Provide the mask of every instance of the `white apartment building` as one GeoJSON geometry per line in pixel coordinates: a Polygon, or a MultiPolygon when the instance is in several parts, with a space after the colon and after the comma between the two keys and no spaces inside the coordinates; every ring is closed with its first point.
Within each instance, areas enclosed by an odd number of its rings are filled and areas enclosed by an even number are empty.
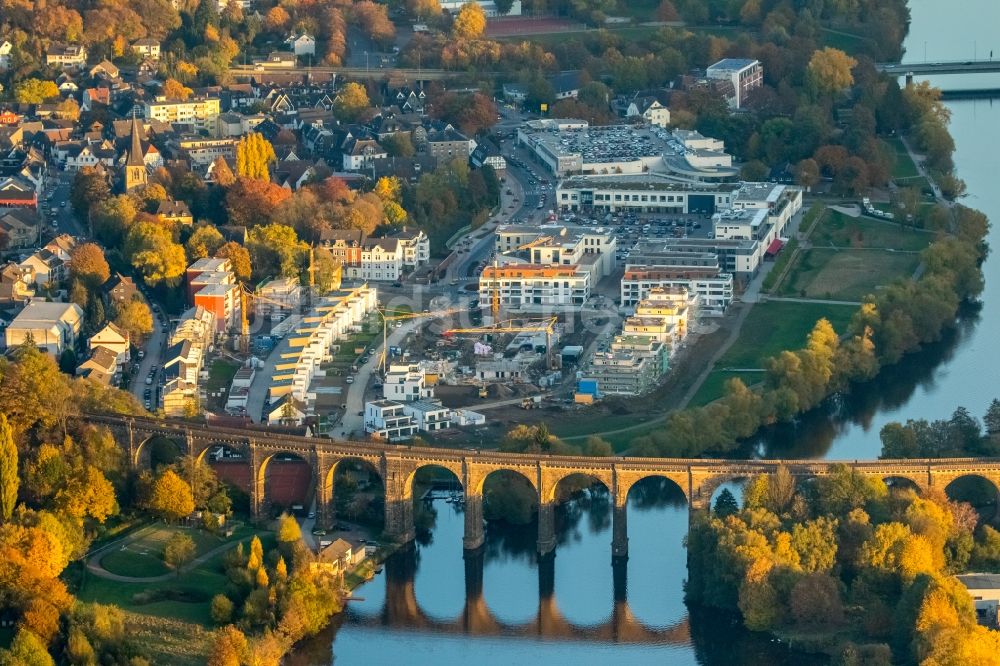
{"type": "Polygon", "coordinates": [[[734,108],[741,108],[747,97],[752,90],[763,86],[763,65],[756,59],[746,59],[726,58],[706,68],[706,78],[726,80],[731,82],[735,91],[734,96],[730,101],[730,106],[734,108]]]}
{"type": "Polygon", "coordinates": [[[360,263],[344,266],[344,276],[350,279],[369,281],[396,281],[401,276],[404,264],[404,254],[402,245],[396,238],[366,238],[361,242],[360,263]]]}
{"type": "Polygon", "coordinates": [[[364,418],[365,431],[378,439],[390,441],[399,441],[411,438],[415,435],[418,429],[412,415],[405,412],[403,403],[389,400],[366,402],[364,418]]]}
{"type": "Polygon", "coordinates": [[[428,236],[421,230],[404,228],[392,236],[399,243],[402,253],[402,262],[405,267],[415,268],[427,263],[430,258],[430,244],[428,236]]]}
{"type": "Polygon", "coordinates": [[[46,52],[46,64],[59,66],[76,65],[85,65],[87,60],[87,48],[81,45],[53,43],[46,52]]]}
{"type": "Polygon", "coordinates": [[[257,298],[254,299],[255,313],[258,316],[286,315],[299,310],[302,297],[302,288],[294,278],[272,278],[259,286],[256,291],[257,298]]]}
{"type": "Polygon", "coordinates": [[[510,306],[581,306],[589,299],[591,291],[591,272],[572,265],[562,265],[556,266],[529,264],[513,264],[499,267],[487,266],[479,279],[479,294],[481,303],[489,303],[495,291],[499,291],[500,304],[510,306]]]}
{"type": "Polygon", "coordinates": [[[168,100],[164,97],[158,97],[154,100],[145,103],[144,114],[146,119],[153,119],[167,123],[179,123],[190,124],[198,131],[205,131],[214,135],[217,131],[217,121],[221,110],[219,97],[195,97],[188,100],[168,100]]]}
{"type": "Polygon", "coordinates": [[[433,432],[448,429],[452,426],[452,413],[450,409],[443,406],[438,400],[418,400],[403,403],[403,413],[411,417],[419,432],[433,432]]]}
{"type": "Polygon", "coordinates": [[[630,266],[626,270],[621,283],[621,306],[630,307],[649,297],[655,289],[675,290],[684,289],[697,297],[697,307],[700,314],[711,316],[720,316],[725,313],[733,298],[733,274],[720,272],[717,267],[713,268],[674,266],[630,266]]]}
{"type": "Polygon", "coordinates": [[[496,230],[496,249],[498,254],[527,253],[529,263],[538,265],[565,266],[573,265],[592,271],[592,285],[614,271],[617,239],[608,229],[560,225],[501,225],[496,230]]]}
{"type": "Polygon", "coordinates": [[[0,71],[6,71],[10,67],[13,50],[13,44],[8,40],[0,41],[0,71]]]}
{"type": "Polygon", "coordinates": [[[309,392],[312,378],[321,372],[321,364],[332,359],[331,348],[335,342],[355,330],[363,321],[365,317],[377,307],[377,290],[363,286],[355,289],[338,291],[324,297],[289,335],[288,340],[291,353],[283,355],[281,361],[276,365],[269,394],[273,400],[288,394],[310,405],[315,396],[309,392]]]}
{"type": "Polygon", "coordinates": [[[426,385],[425,372],[417,364],[391,364],[383,384],[383,399],[401,402],[425,400],[433,397],[433,388],[426,385]]]}

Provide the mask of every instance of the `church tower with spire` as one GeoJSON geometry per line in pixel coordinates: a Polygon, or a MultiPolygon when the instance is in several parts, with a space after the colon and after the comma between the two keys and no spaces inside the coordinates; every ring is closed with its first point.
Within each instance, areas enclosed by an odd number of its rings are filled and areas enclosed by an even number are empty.
{"type": "Polygon", "coordinates": [[[147,185],[148,177],[140,136],[140,128],[136,117],[133,112],[131,131],[131,143],[125,167],[124,181],[126,193],[147,185]]]}

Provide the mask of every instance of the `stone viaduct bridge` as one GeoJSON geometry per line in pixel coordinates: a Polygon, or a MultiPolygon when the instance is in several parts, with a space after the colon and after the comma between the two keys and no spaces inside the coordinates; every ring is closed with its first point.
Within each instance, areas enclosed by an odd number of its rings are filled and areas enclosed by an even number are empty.
{"type": "MultiPolygon", "coordinates": [[[[431,466],[450,470],[462,485],[465,496],[465,549],[475,550],[484,543],[483,488],[488,475],[504,470],[521,474],[536,491],[538,502],[538,551],[542,556],[552,552],[556,544],[554,517],[558,485],[572,475],[584,474],[607,486],[613,501],[612,557],[627,557],[628,549],[626,504],[630,488],[647,477],[663,477],[673,482],[683,491],[691,510],[707,509],[715,489],[725,483],[757,474],[772,473],[782,465],[800,480],[827,475],[838,461],[774,460],[739,460],[564,456],[404,446],[364,441],[347,441],[290,436],[261,429],[220,428],[152,418],[86,415],[86,422],[106,427],[129,456],[131,466],[140,466],[149,457],[146,444],[155,438],[166,438],[177,443],[181,451],[198,459],[219,445],[240,453],[252,470],[249,493],[255,515],[266,511],[266,469],[276,455],[291,454],[311,465],[319,523],[328,526],[335,520],[333,498],[335,473],[341,461],[365,461],[379,473],[385,489],[385,533],[402,544],[413,540],[413,480],[418,469],[431,466]]],[[[978,475],[1000,489],[1000,459],[947,459],[840,461],[862,474],[889,480],[906,480],[920,489],[946,486],[959,477],[978,475]]]]}

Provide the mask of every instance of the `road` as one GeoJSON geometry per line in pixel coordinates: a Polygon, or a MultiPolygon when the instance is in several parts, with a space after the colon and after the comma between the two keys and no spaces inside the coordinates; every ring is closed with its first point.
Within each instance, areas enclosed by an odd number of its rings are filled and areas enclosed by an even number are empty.
{"type": "MultiPolygon", "coordinates": [[[[354,382],[349,386],[345,402],[345,412],[339,428],[336,432],[340,435],[348,435],[354,432],[361,434],[364,430],[364,420],[361,414],[364,409],[365,398],[372,378],[378,369],[379,361],[385,345],[384,340],[379,346],[375,348],[370,360],[359,367],[358,371],[354,376],[354,382]]],[[[418,326],[428,320],[415,320],[403,321],[402,327],[392,329],[388,336],[388,346],[400,346],[405,337],[418,326]]]]}
{"type": "MultiPolygon", "coordinates": [[[[137,365],[138,369],[130,384],[130,391],[139,399],[140,403],[144,402],[143,397],[146,388],[154,388],[153,397],[158,398],[158,384],[155,380],[151,386],[145,385],[145,380],[153,364],[162,369],[162,356],[167,344],[168,332],[168,326],[163,325],[158,315],[154,312],[153,319],[153,331],[145,345],[145,356],[137,365]]],[[[154,402],[151,407],[154,411],[158,405],[154,402]]]]}
{"type": "Polygon", "coordinates": [[[286,335],[264,360],[264,367],[256,369],[254,378],[249,389],[247,405],[247,414],[254,423],[263,423],[262,416],[267,396],[276,368],[276,364],[282,360],[282,354],[290,353],[290,337],[286,335]]]}

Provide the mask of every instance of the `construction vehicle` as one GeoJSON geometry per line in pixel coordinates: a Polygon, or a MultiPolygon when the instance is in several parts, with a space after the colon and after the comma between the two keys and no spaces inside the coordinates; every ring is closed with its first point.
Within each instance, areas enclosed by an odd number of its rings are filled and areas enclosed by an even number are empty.
{"type": "Polygon", "coordinates": [[[396,311],[392,310],[380,309],[376,310],[382,319],[383,329],[383,338],[382,351],[379,363],[383,376],[387,373],[388,341],[388,322],[418,319],[431,319],[449,316],[466,310],[463,308],[453,308],[429,312],[396,314],[390,315],[386,313],[396,311]]]}
{"type": "Polygon", "coordinates": [[[541,407],[541,396],[534,396],[522,399],[521,404],[521,408],[527,410],[536,409],[541,407]]]}
{"type": "Polygon", "coordinates": [[[488,389],[485,383],[479,385],[478,394],[479,398],[488,398],[488,389]]]}
{"type": "Polygon", "coordinates": [[[513,334],[525,332],[535,333],[544,331],[546,335],[546,363],[548,368],[553,370],[559,368],[552,340],[555,326],[558,321],[557,316],[537,322],[510,320],[500,322],[490,326],[451,329],[442,333],[446,337],[457,335],[486,335],[513,334]]]}

